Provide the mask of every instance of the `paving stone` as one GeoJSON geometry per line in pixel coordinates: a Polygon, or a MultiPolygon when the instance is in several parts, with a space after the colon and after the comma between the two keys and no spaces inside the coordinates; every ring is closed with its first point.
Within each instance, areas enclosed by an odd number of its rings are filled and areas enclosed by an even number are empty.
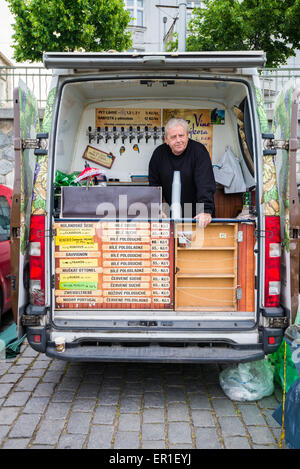
{"type": "Polygon", "coordinates": [[[156,407],[160,408],[164,407],[164,397],[162,393],[154,392],[145,392],[144,397],[144,407],[156,407]]]}
{"type": "Polygon", "coordinates": [[[39,444],[54,445],[58,442],[60,435],[65,423],[64,419],[45,419],[42,423],[37,433],[33,444],[39,444]]]}
{"type": "Polygon", "coordinates": [[[169,423],[168,428],[168,439],[170,444],[188,443],[192,443],[191,430],[191,426],[187,423],[183,422],[177,423],[169,423]]]}
{"type": "Polygon", "coordinates": [[[214,427],[215,423],[211,411],[203,409],[203,410],[196,409],[192,409],[191,413],[194,426],[201,427],[214,427]]]}
{"type": "Polygon", "coordinates": [[[57,391],[52,399],[53,402],[71,402],[74,400],[75,392],[76,391],[57,391]]]}
{"type": "Polygon", "coordinates": [[[51,402],[48,407],[45,415],[47,419],[65,419],[70,409],[71,403],[61,402],[51,402]]]}
{"type": "Polygon", "coordinates": [[[23,413],[34,414],[42,414],[45,410],[49,402],[49,398],[45,397],[33,397],[28,400],[28,401],[23,411],[23,413]]]}
{"type": "Polygon", "coordinates": [[[208,397],[202,394],[198,393],[190,393],[189,396],[189,400],[191,409],[207,409],[211,410],[211,406],[208,397]]]}
{"type": "Polygon", "coordinates": [[[68,423],[67,428],[67,432],[69,433],[82,434],[86,434],[88,433],[92,415],[89,413],[77,412],[73,412],[70,417],[68,423]]]}
{"type": "Polygon", "coordinates": [[[121,414],[119,418],[118,432],[119,431],[139,431],[140,429],[140,415],[138,414],[121,414]]]}
{"type": "Polygon", "coordinates": [[[24,414],[20,416],[19,416],[12,430],[9,435],[10,439],[12,437],[31,437],[40,419],[40,415],[36,414],[24,414]]]}
{"type": "Polygon", "coordinates": [[[158,441],[147,441],[143,440],[142,443],[142,448],[145,449],[165,449],[166,447],[165,441],[164,440],[158,441]]]}
{"type": "Polygon", "coordinates": [[[0,425],[0,444],[1,446],[1,442],[6,436],[10,430],[11,429],[10,425],[0,425]]]}
{"type": "Polygon", "coordinates": [[[212,384],[208,384],[207,387],[208,393],[210,397],[215,398],[222,398],[226,397],[226,396],[220,385],[216,383],[212,384]]]}
{"type": "Polygon", "coordinates": [[[33,391],[39,381],[39,378],[29,378],[25,377],[19,382],[15,389],[15,391],[33,391]]]}
{"type": "Polygon", "coordinates": [[[192,443],[188,444],[184,443],[186,444],[179,443],[177,444],[170,444],[169,447],[171,449],[186,449],[184,448],[189,449],[194,449],[194,447],[192,443]]]}
{"type": "Polygon", "coordinates": [[[49,370],[48,369],[42,379],[43,382],[50,382],[57,383],[60,377],[60,376],[56,370],[53,371],[49,370]]]}
{"type": "Polygon", "coordinates": [[[150,392],[157,392],[162,393],[163,391],[163,385],[161,381],[162,380],[157,381],[152,379],[150,379],[146,381],[145,386],[145,391],[150,392]]]}
{"type": "Polygon", "coordinates": [[[81,435],[77,434],[78,435],[72,434],[66,434],[62,435],[58,442],[57,449],[82,449],[84,445],[86,437],[85,435],[81,435]]]}
{"type": "Polygon", "coordinates": [[[257,401],[258,406],[263,409],[275,409],[278,407],[279,403],[273,394],[272,396],[265,397],[257,401]]]}
{"type": "Polygon", "coordinates": [[[248,429],[251,438],[254,444],[258,444],[267,445],[271,443],[272,444],[276,443],[276,442],[271,432],[268,427],[259,427],[257,426],[253,427],[249,426],[248,429]]]}
{"type": "Polygon", "coordinates": [[[8,439],[2,447],[2,449],[26,449],[30,441],[30,438],[11,438],[13,439],[8,439]]]}
{"type": "Polygon", "coordinates": [[[172,404],[168,404],[167,410],[168,418],[169,421],[189,421],[189,414],[188,409],[186,404],[180,403],[170,403],[172,404]]]}
{"type": "Polygon", "coordinates": [[[12,388],[13,388],[14,384],[12,383],[2,383],[1,381],[0,386],[0,398],[5,398],[9,393],[12,388]]]}
{"type": "Polygon", "coordinates": [[[15,407],[2,407],[4,408],[0,409],[0,423],[1,425],[5,424],[6,425],[10,425],[13,423],[17,416],[19,412],[19,409],[15,407]]]}
{"type": "Polygon", "coordinates": [[[251,449],[250,443],[246,437],[232,436],[234,437],[224,437],[225,448],[230,449],[251,449]]]}
{"type": "Polygon", "coordinates": [[[99,403],[103,405],[114,405],[118,404],[120,396],[120,391],[118,390],[103,390],[99,393],[98,397],[99,403]]]}
{"type": "Polygon", "coordinates": [[[165,428],[163,424],[157,423],[151,423],[153,424],[147,423],[143,423],[142,428],[142,438],[146,440],[161,440],[165,438],[165,428]]]}
{"type": "Polygon", "coordinates": [[[82,398],[84,397],[89,398],[96,398],[100,390],[100,384],[94,383],[85,383],[80,386],[80,387],[77,394],[77,397],[82,398]]]}
{"type": "Polygon", "coordinates": [[[34,396],[37,397],[42,397],[51,396],[53,393],[55,387],[55,383],[42,383],[44,382],[38,384],[38,385],[34,391],[34,396]]]}
{"type": "Polygon", "coordinates": [[[186,400],[186,396],[185,392],[183,388],[175,387],[167,387],[166,392],[166,398],[168,402],[185,402],[186,400]]]}
{"type": "Polygon", "coordinates": [[[98,405],[98,406],[95,411],[94,415],[93,424],[113,424],[116,416],[116,406],[115,406],[98,405]]]}
{"type": "Polygon", "coordinates": [[[143,385],[140,383],[126,383],[122,391],[122,397],[127,396],[125,397],[136,396],[141,396],[143,393],[143,385]]]}
{"type": "MultiPolygon", "coordinates": [[[[123,380],[120,378],[114,377],[116,378],[107,378],[103,380],[101,378],[101,383],[99,381],[99,377],[98,375],[94,375],[96,379],[95,380],[99,385],[100,383],[102,387],[102,389],[108,388],[113,389],[120,390],[123,384],[123,380]]],[[[132,385],[134,384],[130,383],[131,386],[134,386],[132,385]]]]}
{"type": "Polygon", "coordinates": [[[31,393],[28,391],[22,391],[24,392],[18,391],[20,392],[13,392],[6,400],[3,405],[4,406],[6,407],[15,406],[19,407],[24,406],[27,401],[28,400],[31,393]]]}
{"type": "Polygon", "coordinates": [[[82,399],[84,398],[78,399],[76,398],[75,402],[73,405],[73,411],[92,412],[95,407],[96,400],[94,398],[86,399],[82,399]]]}
{"type": "Polygon", "coordinates": [[[21,373],[18,375],[14,373],[6,373],[2,375],[0,379],[0,388],[3,382],[4,383],[10,383],[15,384],[18,379],[19,376],[20,378],[23,374],[21,373]]]}
{"type": "Polygon", "coordinates": [[[112,425],[93,425],[90,434],[87,447],[89,449],[107,449],[111,448],[111,444],[114,428],[112,425]]]}
{"type": "Polygon", "coordinates": [[[214,428],[195,428],[195,432],[196,446],[197,449],[221,449],[222,447],[219,441],[216,429],[214,428]]]}
{"type": "Polygon", "coordinates": [[[266,423],[259,409],[256,405],[257,404],[238,404],[238,408],[241,414],[242,418],[246,425],[265,425],[266,423]]]}
{"type": "Polygon", "coordinates": [[[138,449],[140,446],[139,433],[137,432],[117,432],[114,444],[114,449],[138,449]]]}
{"type": "Polygon", "coordinates": [[[236,416],[237,414],[235,408],[233,404],[230,400],[221,398],[216,398],[212,399],[212,405],[217,416],[236,416]]]}
{"type": "Polygon", "coordinates": [[[143,412],[143,422],[146,423],[163,423],[164,421],[164,409],[159,408],[155,408],[153,409],[144,409],[143,412]]]}
{"type": "Polygon", "coordinates": [[[122,397],[120,404],[120,413],[126,413],[135,412],[139,412],[141,408],[141,397],[122,397]]]}
{"type": "Polygon", "coordinates": [[[223,436],[227,435],[234,436],[243,436],[247,433],[243,425],[238,417],[226,416],[223,417],[219,417],[218,419],[221,429],[223,436]]]}

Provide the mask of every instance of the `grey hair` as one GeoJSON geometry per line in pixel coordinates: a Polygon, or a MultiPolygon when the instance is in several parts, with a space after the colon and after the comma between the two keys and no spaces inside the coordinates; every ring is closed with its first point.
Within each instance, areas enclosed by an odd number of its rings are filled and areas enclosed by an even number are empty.
{"type": "Polygon", "coordinates": [[[165,128],[165,135],[167,135],[167,132],[172,128],[180,125],[181,126],[187,131],[185,132],[189,134],[190,132],[189,126],[186,120],[181,118],[172,118],[166,123],[165,128]]]}

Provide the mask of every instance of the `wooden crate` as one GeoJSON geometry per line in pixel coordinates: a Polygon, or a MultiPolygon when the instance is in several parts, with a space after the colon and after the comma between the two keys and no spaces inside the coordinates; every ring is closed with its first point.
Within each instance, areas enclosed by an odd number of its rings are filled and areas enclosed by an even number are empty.
{"type": "Polygon", "coordinates": [[[203,230],[198,225],[190,223],[181,224],[177,223],[175,229],[175,311],[254,311],[255,274],[254,247],[255,240],[254,233],[255,225],[247,223],[213,223],[203,230]],[[237,291],[242,296],[238,301],[237,291]]]}

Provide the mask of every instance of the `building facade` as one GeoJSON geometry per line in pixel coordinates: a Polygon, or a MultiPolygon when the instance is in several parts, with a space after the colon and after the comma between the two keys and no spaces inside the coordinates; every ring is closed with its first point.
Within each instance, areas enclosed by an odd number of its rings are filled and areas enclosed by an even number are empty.
{"type": "MultiPolygon", "coordinates": [[[[178,0],[125,0],[126,9],[131,13],[132,20],[129,28],[132,33],[133,43],[133,50],[139,52],[159,52],[165,50],[165,45],[171,37],[173,33],[177,31],[178,13],[178,0]]],[[[191,18],[192,12],[195,7],[200,7],[203,2],[199,1],[187,1],[187,19],[187,25],[191,18]]]]}

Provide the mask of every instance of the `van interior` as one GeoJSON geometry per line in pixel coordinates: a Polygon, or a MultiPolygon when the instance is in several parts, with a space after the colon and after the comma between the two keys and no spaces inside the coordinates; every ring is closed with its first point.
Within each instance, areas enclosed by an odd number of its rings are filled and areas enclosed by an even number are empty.
{"type": "MultiPolygon", "coordinates": [[[[68,245],[53,245],[56,274],[55,287],[55,318],[64,318],[75,311],[78,316],[86,314],[105,316],[130,309],[130,315],[139,315],[142,309],[151,312],[151,317],[174,316],[213,319],[255,321],[257,295],[254,278],[258,263],[255,251],[255,233],[258,207],[256,197],[257,176],[253,113],[247,83],[236,79],[195,77],[177,79],[155,76],[148,79],[131,77],[124,79],[102,78],[72,78],[62,87],[56,125],[52,178],[55,189],[52,201],[57,240],[72,233],[72,223],[88,228],[95,227],[95,231],[82,230],[82,236],[94,233],[93,242],[101,246],[101,257],[86,257],[86,279],[89,299],[77,301],[83,288],[72,277],[71,265],[78,274],[76,263],[64,262],[58,253],[68,245]],[[161,236],[149,242],[157,247],[157,265],[148,263],[147,246],[142,251],[145,269],[141,273],[131,268],[130,246],[142,246],[149,233],[147,225],[140,225],[136,238],[122,238],[123,232],[109,233],[109,224],[99,232],[99,216],[87,210],[93,204],[92,199],[116,193],[133,194],[133,203],[143,199],[145,190],[149,187],[147,178],[149,161],[154,150],[163,140],[165,122],[171,117],[182,117],[189,121],[191,137],[203,143],[210,153],[217,184],[215,199],[215,219],[202,233],[193,221],[179,222],[151,220],[151,233],[159,232],[161,236]],[[100,169],[99,175],[76,184],[60,183],[62,175],[78,175],[88,167],[100,169]],[[109,242],[120,247],[117,257],[104,257],[114,251],[109,242]],[[123,260],[123,273],[118,263],[113,264],[112,259],[123,260]],[[93,275],[96,271],[98,281],[93,283],[93,275]],[[120,254],[125,245],[125,257],[120,254]]],[[[149,200],[161,201],[161,193],[154,190],[149,200]]]]}

